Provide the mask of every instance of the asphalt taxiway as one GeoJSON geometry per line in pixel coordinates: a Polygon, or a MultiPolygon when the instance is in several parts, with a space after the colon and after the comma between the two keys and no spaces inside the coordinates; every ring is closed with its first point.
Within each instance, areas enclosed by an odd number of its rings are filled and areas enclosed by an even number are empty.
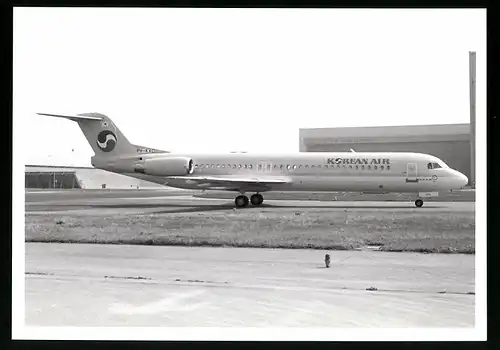
{"type": "MultiPolygon", "coordinates": [[[[60,191],[27,191],[25,195],[25,212],[39,214],[68,211],[72,215],[112,215],[160,212],[164,213],[229,210],[235,207],[233,198],[208,198],[198,196],[200,191],[163,190],[62,190],[60,191]]],[[[440,202],[435,200],[426,202],[422,208],[416,208],[412,201],[401,201],[353,200],[351,196],[349,200],[304,200],[282,199],[269,199],[266,195],[264,205],[257,207],[249,206],[242,210],[290,210],[295,209],[342,210],[349,209],[358,210],[369,209],[375,211],[433,211],[438,210],[443,213],[464,211],[470,212],[475,210],[475,201],[440,202]]]]}
{"type": "MultiPolygon", "coordinates": [[[[355,327],[474,327],[475,300],[474,277],[474,255],[442,254],[393,253],[364,251],[332,251],[229,248],[201,248],[107,245],[26,243],[26,325],[57,326],[298,326],[355,327]],[[331,268],[325,268],[323,261],[325,252],[331,255],[331,268]]],[[[189,191],[130,191],[39,191],[26,193],[26,212],[39,215],[65,211],[66,215],[127,215],[131,213],[234,210],[232,200],[225,199],[193,198],[189,191]]],[[[343,210],[347,207],[356,210],[408,211],[435,210],[446,212],[474,210],[474,202],[433,202],[416,209],[411,202],[343,202],[268,200],[262,208],[245,208],[249,210],[343,210]]]]}
{"type": "Polygon", "coordinates": [[[26,243],[26,325],[38,326],[219,326],[264,327],[268,326],[331,327],[474,327],[475,294],[474,283],[474,255],[461,255],[343,251],[330,252],[331,266],[327,269],[323,264],[323,251],[231,248],[197,248],[108,245],[26,243]]]}

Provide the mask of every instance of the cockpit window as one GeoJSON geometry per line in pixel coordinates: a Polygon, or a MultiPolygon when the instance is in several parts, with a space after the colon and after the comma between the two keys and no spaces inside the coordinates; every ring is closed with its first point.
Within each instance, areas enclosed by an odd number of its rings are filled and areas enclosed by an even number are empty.
{"type": "Polygon", "coordinates": [[[441,168],[443,167],[439,164],[435,162],[430,162],[432,163],[428,163],[428,169],[434,169],[441,168]]]}

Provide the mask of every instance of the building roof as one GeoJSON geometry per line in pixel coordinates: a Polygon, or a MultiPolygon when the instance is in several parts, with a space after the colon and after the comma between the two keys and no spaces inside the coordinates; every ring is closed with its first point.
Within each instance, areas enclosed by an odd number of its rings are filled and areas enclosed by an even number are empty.
{"type": "Polygon", "coordinates": [[[99,171],[101,170],[91,167],[82,167],[60,166],[38,165],[25,165],[25,174],[36,173],[38,174],[43,173],[74,173],[79,170],[85,169],[86,170],[90,170],[99,171]]]}
{"type": "Polygon", "coordinates": [[[437,135],[446,135],[469,134],[470,130],[470,124],[466,123],[464,124],[444,124],[422,125],[390,126],[360,127],[349,127],[327,128],[301,128],[300,130],[301,136],[307,137],[338,136],[357,136],[361,135],[366,136],[374,136],[378,137],[383,136],[391,136],[396,135],[400,136],[409,135],[426,135],[430,134],[437,135]]]}
{"type": "Polygon", "coordinates": [[[69,170],[64,171],[61,169],[54,170],[50,170],[44,169],[45,170],[33,171],[25,171],[25,175],[40,175],[44,174],[44,175],[63,174],[76,174],[76,172],[74,169],[73,171],[69,170]]]}
{"type": "Polygon", "coordinates": [[[25,165],[25,168],[49,168],[74,169],[97,169],[93,167],[88,167],[70,166],[66,166],[48,165],[25,165]]]}
{"type": "Polygon", "coordinates": [[[368,143],[373,142],[389,142],[440,141],[451,141],[468,140],[470,136],[470,124],[437,124],[433,125],[417,125],[399,126],[355,127],[323,128],[311,128],[299,129],[300,141],[306,144],[327,143],[357,143],[364,142],[368,143]]]}

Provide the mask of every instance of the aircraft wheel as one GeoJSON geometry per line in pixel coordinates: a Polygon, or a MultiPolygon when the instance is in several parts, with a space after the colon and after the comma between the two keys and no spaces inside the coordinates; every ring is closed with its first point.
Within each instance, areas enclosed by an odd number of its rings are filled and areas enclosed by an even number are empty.
{"type": "Polygon", "coordinates": [[[259,194],[255,194],[251,196],[250,200],[252,204],[257,206],[263,203],[263,196],[259,194]]]}
{"type": "Polygon", "coordinates": [[[262,195],[260,194],[258,194],[259,200],[258,205],[259,203],[259,205],[263,203],[264,199],[262,195]]]}
{"type": "Polygon", "coordinates": [[[423,200],[419,199],[418,198],[415,202],[416,207],[422,207],[423,205],[423,200]]]}
{"type": "Polygon", "coordinates": [[[241,195],[236,197],[235,202],[236,206],[241,208],[242,207],[246,207],[248,205],[249,201],[248,197],[243,195],[241,195]]]}

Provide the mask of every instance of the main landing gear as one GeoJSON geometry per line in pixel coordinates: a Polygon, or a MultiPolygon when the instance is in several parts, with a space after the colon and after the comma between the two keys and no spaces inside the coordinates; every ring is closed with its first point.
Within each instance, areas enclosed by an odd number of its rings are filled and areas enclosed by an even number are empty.
{"type": "MultiPolygon", "coordinates": [[[[235,201],[235,205],[240,208],[248,206],[249,202],[249,200],[247,196],[243,195],[240,195],[236,197],[235,201]]],[[[260,194],[255,194],[250,197],[250,201],[252,205],[257,206],[262,204],[264,199],[262,195],[260,194]]]]}
{"type": "Polygon", "coordinates": [[[416,207],[420,207],[419,208],[423,206],[423,200],[421,199],[417,199],[415,202],[416,207]]]}

